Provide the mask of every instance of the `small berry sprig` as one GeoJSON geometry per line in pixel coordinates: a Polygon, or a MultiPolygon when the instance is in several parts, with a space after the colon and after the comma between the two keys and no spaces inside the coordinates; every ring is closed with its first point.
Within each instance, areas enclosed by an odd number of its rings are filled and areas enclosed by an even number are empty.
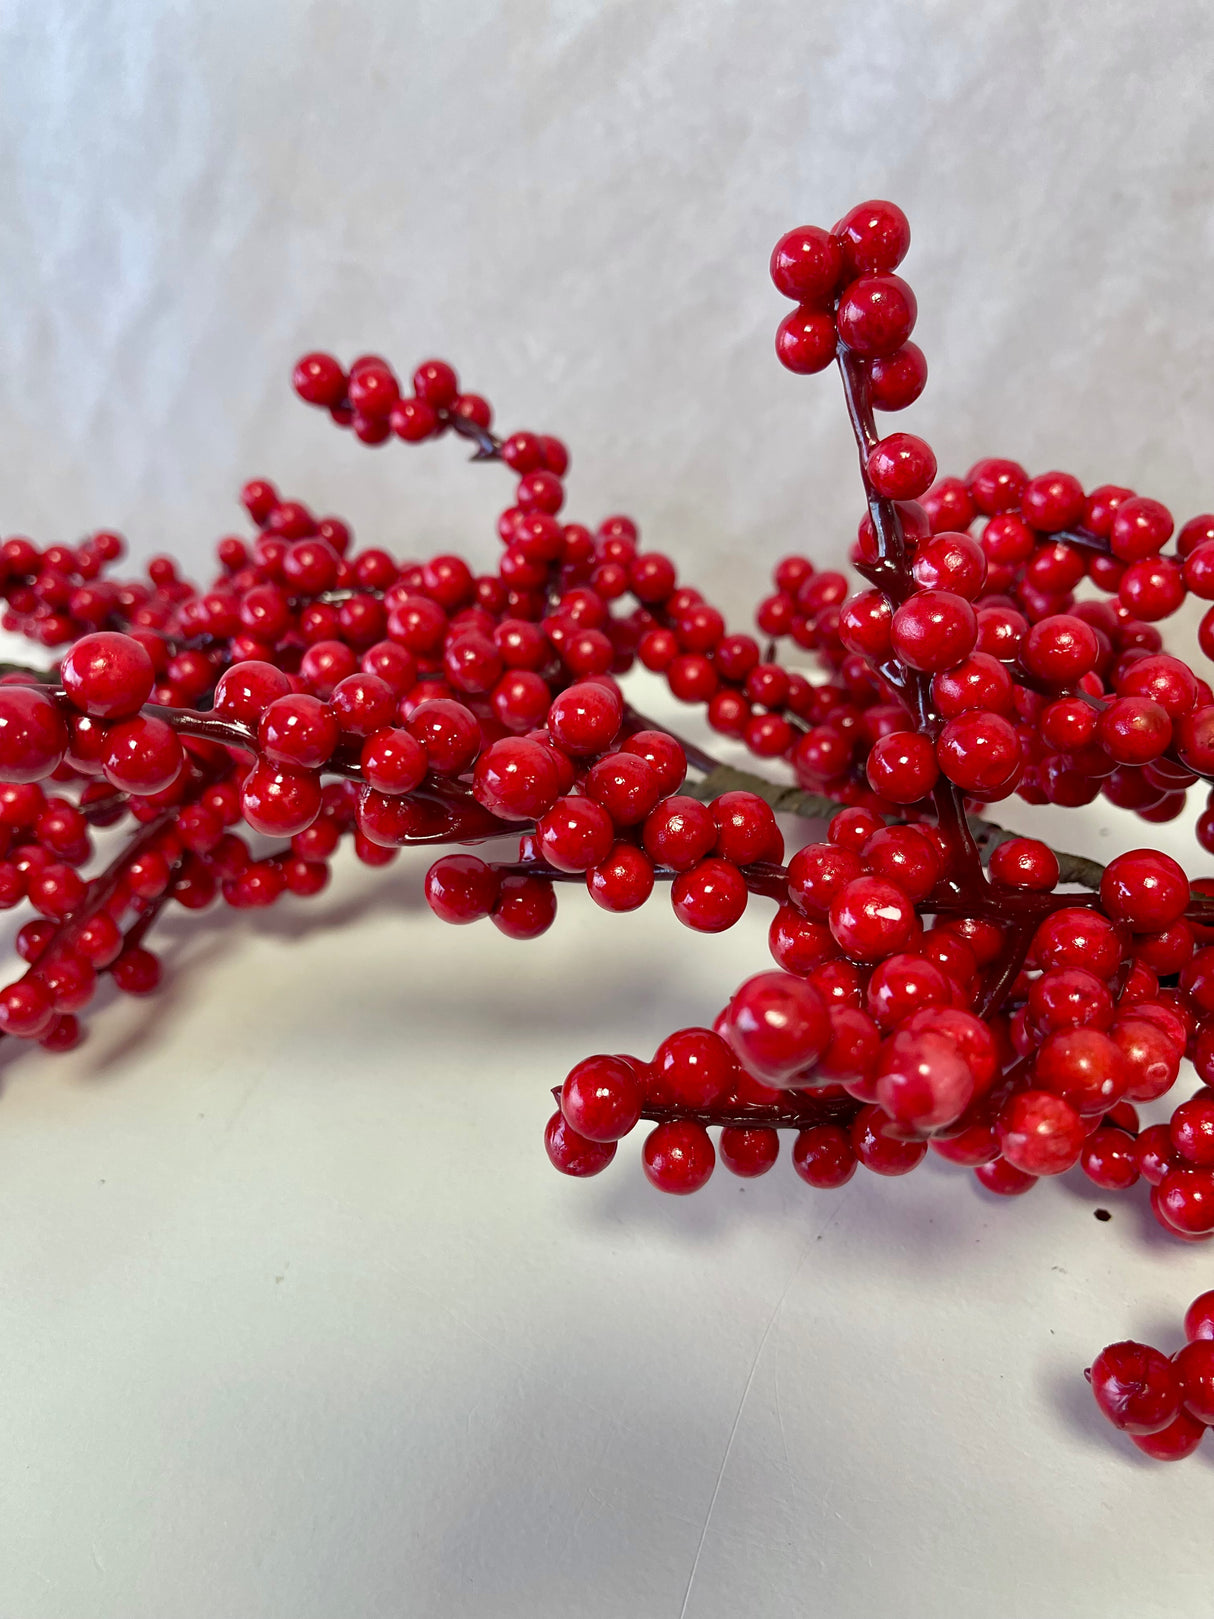
{"type": "Polygon", "coordinates": [[[1214,1292],[1205,1292],[1191,1303],[1184,1318],[1185,1345],[1170,1357],[1155,1348],[1128,1339],[1104,1348],[1085,1374],[1100,1409],[1117,1430],[1127,1433],[1138,1450],[1157,1460],[1179,1460],[1195,1451],[1214,1420],[1214,1292]]]}
{"type": "MultiPolygon", "coordinates": [[[[1155,628],[1191,593],[1214,602],[1214,515],[1175,525],[1156,500],[991,458],[940,480],[931,446],[911,433],[878,434],[875,413],[911,405],[927,382],[912,290],[897,273],[911,241],[900,209],[872,201],[826,231],[806,226],[782,237],[771,260],[774,284],[797,305],[777,330],[777,356],[796,373],[838,368],[859,457],[865,507],[850,558],[866,589],[795,554],[779,561],[751,633],[740,633],[621,515],[588,528],[563,516],[569,453],[559,439],[529,431],[497,436],[490,406],[440,360],[418,367],[406,388],[383,357],[304,356],[293,374],[296,393],[369,446],[460,437],[517,480],[495,527],[501,553],[484,572],[456,554],[400,560],[257,479],[242,492],[255,537],[223,536],[210,584],[192,584],[163,556],[133,581],[110,576],[124,546],[111,532],[41,552],[24,536],[0,544],[3,624],[63,653],[54,671],[8,670],[0,694],[0,906],[33,905],[16,941],[27,971],[0,992],[0,1033],[68,1050],[103,976],[131,994],[151,991],[161,970],[143,940],[165,905],[256,907],[321,892],[343,837],[374,867],[414,844],[444,848],[425,877],[427,903],[451,924],[488,920],[511,939],[536,938],[554,923],[559,885],[581,884],[602,910],[631,912],[661,890],[691,931],[727,931],[755,900],[774,904],[768,943],[776,968],[748,976],[712,1025],[674,1030],[651,1057],[591,1055],[568,1073],[545,1135],[551,1162],[575,1177],[599,1173],[642,1119],[644,1172],[661,1191],[694,1192],[721,1162],[741,1177],[770,1170],[789,1130],[793,1168],[811,1187],[841,1187],[859,1167],[900,1176],[934,1152],[1004,1197],[1076,1167],[1107,1192],[1147,1181],[1156,1218],[1178,1238],[1214,1234],[1214,888],[1149,847],[1100,866],[995,826],[987,807],[1010,798],[1078,807],[1100,795],[1156,824],[1182,812],[1189,786],[1214,783],[1214,694],[1155,628]],[[784,780],[732,768],[630,707],[620,681],[638,661],[784,780]],[[1203,1085],[1162,1123],[1141,1129],[1136,1107],[1169,1094],[1188,1055],[1203,1085]],[[827,823],[826,837],[786,852],[776,812],[827,823]],[[91,879],[92,829],[126,824],[126,845],[91,879]],[[468,846],[517,838],[512,857],[481,859],[468,846]],[[782,642],[814,675],[780,660],[782,642]]],[[[1214,851],[1214,797],[1196,835],[1214,851]]],[[[1214,606],[1200,629],[1203,654],[1214,652],[1214,606]]]]}

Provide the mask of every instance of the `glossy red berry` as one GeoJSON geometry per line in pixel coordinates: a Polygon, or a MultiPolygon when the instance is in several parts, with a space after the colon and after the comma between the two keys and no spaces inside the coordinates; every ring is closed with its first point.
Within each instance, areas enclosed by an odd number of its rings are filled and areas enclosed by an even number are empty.
{"type": "Polygon", "coordinates": [[[0,775],[6,783],[23,784],[35,782],[49,776],[61,763],[67,750],[69,739],[68,730],[53,702],[36,687],[21,685],[6,685],[0,688],[0,775]]]}
{"type": "Polygon", "coordinates": [[[584,873],[607,858],[615,841],[612,819],[605,809],[593,800],[585,797],[564,797],[558,799],[538,820],[536,829],[539,848],[545,860],[558,870],[571,873],[584,873]]]}
{"type": "Polygon", "coordinates": [[[936,753],[940,768],[951,781],[966,791],[989,799],[1005,796],[1015,788],[1022,766],[1022,751],[1016,728],[1001,715],[976,709],[962,714],[943,725],[936,743],[936,753]]]}
{"type": "Polygon", "coordinates": [[[716,1155],[712,1142],[703,1126],[690,1120],[673,1120],[658,1125],[645,1140],[642,1151],[642,1165],[647,1178],[657,1190],[677,1195],[686,1195],[701,1189],[711,1175],[715,1165],[716,1155]]]}
{"type": "Polygon", "coordinates": [[[621,1058],[609,1056],[594,1056],[582,1060],[569,1073],[562,1088],[560,1105],[563,1116],[574,1131],[591,1141],[612,1142],[619,1140],[633,1128],[640,1116],[641,1093],[633,1068],[621,1058]]]}
{"type": "Polygon", "coordinates": [[[473,791],[477,801],[492,813],[507,821],[528,821],[536,819],[552,806],[559,795],[560,783],[557,767],[550,751],[540,743],[524,738],[505,738],[493,743],[477,761],[473,781],[473,791]]]}
{"type": "Polygon", "coordinates": [[[613,1161],[617,1150],[617,1142],[592,1142],[571,1128],[559,1108],[548,1121],[545,1132],[545,1147],[550,1161],[556,1169],[567,1175],[584,1178],[600,1173],[613,1161]]]}
{"type": "Polygon", "coordinates": [[[1000,1113],[999,1130],[1003,1156],[1018,1169],[1033,1176],[1060,1174],[1077,1163],[1086,1137],[1083,1121],[1073,1107],[1061,1097],[1040,1089],[1021,1091],[1011,1098],[1000,1113]]]}
{"type": "Polygon", "coordinates": [[[764,1127],[748,1128],[732,1126],[722,1129],[718,1144],[718,1153],[721,1161],[730,1172],[742,1178],[754,1178],[767,1172],[776,1162],[779,1152],[779,1137],[776,1130],[764,1127]]]}
{"type": "Polygon", "coordinates": [[[492,868],[475,856],[460,853],[444,856],[432,865],[425,878],[425,896],[430,907],[441,920],[462,926],[490,915],[499,896],[500,878],[492,868]]]}
{"type": "Polygon", "coordinates": [[[674,1032],[664,1040],[655,1053],[652,1065],[664,1096],[669,1096],[675,1104],[698,1110],[711,1108],[734,1083],[737,1077],[737,1064],[731,1046],[718,1034],[706,1028],[688,1028],[674,1032]]]}
{"type": "Polygon", "coordinates": [[[1193,1452],[1201,1442],[1206,1432],[1206,1426],[1186,1410],[1181,1410],[1166,1428],[1150,1434],[1131,1434],[1131,1441],[1139,1450],[1157,1460],[1172,1461],[1182,1459],[1193,1452]]]}
{"type": "Polygon", "coordinates": [[[333,356],[318,351],[304,355],[297,363],[292,376],[292,384],[296,393],[307,403],[327,408],[340,404],[346,394],[346,376],[340,364],[333,356]]]}
{"type": "Polygon", "coordinates": [[[858,1161],[849,1133],[838,1126],[825,1124],[800,1131],[794,1141],[792,1160],[797,1174],[811,1186],[821,1189],[836,1189],[847,1183],[855,1173],[858,1161]]]}
{"type": "Polygon", "coordinates": [[[815,226],[803,226],[789,231],[778,241],[771,256],[770,271],[774,284],[783,295],[799,303],[818,305],[832,298],[842,272],[843,251],[838,237],[815,226]]]}
{"type": "Polygon", "coordinates": [[[928,489],[936,476],[936,458],[926,441],[908,433],[895,433],[879,441],[867,455],[866,468],[869,480],[878,495],[895,500],[915,500],[928,489]]]}
{"type": "Polygon", "coordinates": [[[1055,888],[1059,880],[1059,865],[1057,857],[1047,844],[1035,839],[1013,838],[997,846],[991,854],[989,868],[992,879],[1013,887],[1035,892],[1049,892],[1055,888]]]}
{"type": "Polygon", "coordinates": [[[845,954],[856,961],[875,962],[906,947],[913,933],[917,922],[913,907],[905,892],[891,882],[871,877],[860,877],[848,883],[832,900],[829,912],[829,925],[832,934],[845,954]]]}
{"type": "Polygon", "coordinates": [[[921,1162],[927,1151],[927,1141],[906,1139],[901,1129],[879,1106],[867,1105],[857,1114],[850,1131],[850,1143],[857,1158],[869,1171],[886,1176],[897,1176],[908,1173],[921,1162]]]}
{"type": "Polygon", "coordinates": [[[1119,855],[1106,867],[1101,882],[1101,901],[1107,913],[1115,920],[1124,922],[1136,931],[1157,931],[1165,928],[1182,916],[1190,898],[1189,882],[1179,863],[1164,853],[1143,849],[1119,855]]]}
{"type": "Polygon", "coordinates": [[[895,274],[861,275],[846,288],[840,298],[836,317],[840,337],[853,352],[864,358],[880,358],[892,355],[905,343],[913,329],[917,315],[917,302],[909,286],[895,274]]]}
{"type": "Polygon", "coordinates": [[[1097,1404],[1111,1423],[1120,1430],[1134,1434],[1150,1434],[1166,1428],[1180,1410],[1180,1384],[1173,1364],[1158,1350],[1134,1341],[1121,1341],[1102,1350],[1087,1373],[1097,1404]]]}
{"type": "Polygon", "coordinates": [[[99,631],[77,640],[61,663],[60,678],[71,701],[84,712],[103,719],[121,718],[134,714],[148,701],[154,682],[155,674],[150,656],[141,643],[130,636],[108,631],[99,631]]]}
{"type": "Polygon", "coordinates": [[[854,206],[836,225],[832,236],[841,243],[844,263],[849,274],[866,273],[887,274],[897,268],[908,251],[910,243],[910,226],[903,211],[894,204],[884,200],[873,200],[854,206]]]}
{"type": "Polygon", "coordinates": [[[725,931],[739,921],[746,908],[749,892],[745,878],[734,862],[710,857],[676,877],[671,889],[671,902],[676,915],[685,925],[699,932],[714,933],[725,931]]]}
{"type": "Polygon", "coordinates": [[[151,795],[165,790],[178,778],[184,762],[184,752],[178,736],[169,724],[158,718],[140,715],[110,727],[105,740],[104,772],[107,780],[115,787],[134,795],[151,795]]]}
{"type": "Polygon", "coordinates": [[[775,344],[777,357],[786,369],[801,375],[816,374],[833,363],[836,352],[836,321],[830,312],[814,305],[800,305],[783,318],[777,329],[775,344]]]}
{"type": "Polygon", "coordinates": [[[818,992],[802,980],[785,973],[769,971],[746,980],[733,995],[726,1018],[725,1035],[741,1063],[767,1083],[778,1086],[789,1086],[801,1072],[811,1068],[825,1049],[832,1035],[826,1007],[818,992]]]}

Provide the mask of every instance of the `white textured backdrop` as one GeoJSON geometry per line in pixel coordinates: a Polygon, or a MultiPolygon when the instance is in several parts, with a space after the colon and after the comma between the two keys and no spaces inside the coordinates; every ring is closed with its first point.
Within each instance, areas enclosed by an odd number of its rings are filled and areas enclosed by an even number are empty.
{"type": "MultiPolygon", "coordinates": [[[[818,1616],[1173,1618],[1207,1611],[1209,1458],[1152,1471],[1099,1428],[1077,1372],[1103,1340],[1130,1332],[1174,1343],[1180,1308],[1212,1278],[1206,1255],[1155,1238],[1135,1213],[1100,1226],[1082,1189],[1050,1189],[1000,1208],[930,1167],[907,1184],[861,1178],[836,1200],[799,1187],[786,1164],[753,1188],[719,1178],[691,1206],[648,1193],[628,1145],[613,1173],[586,1187],[550,1176],[538,1147],[546,1087],[586,1050],[652,1043],[677,1022],[709,1018],[762,941],[689,940],[666,915],[606,920],[571,902],[548,939],[528,951],[475,929],[436,935],[405,864],[385,882],[344,869],[330,898],[262,920],[177,924],[177,984],[155,1008],[111,1007],[71,1058],[17,1063],[0,1112],[0,1613],[7,1619],[317,1619],[818,1616]]],[[[401,366],[441,353],[498,406],[500,424],[561,432],[573,447],[572,516],[626,509],[703,584],[745,604],[785,548],[838,557],[858,513],[854,461],[834,380],[784,376],[770,350],[782,304],[765,276],[780,231],[884,194],[907,209],[930,387],[908,417],[956,471],[984,452],[1133,484],[1187,514],[1214,504],[1210,82],[1214,32],[1209,5],[965,0],[715,4],[442,0],[426,4],[9,0],[0,15],[0,530],[65,542],[102,523],[199,566],[250,474],[352,519],[362,539],[412,551],[454,545],[490,559],[501,471],[463,466],[457,446],[366,451],[290,398],[290,363],[303,348],[383,349],[401,366]]],[[[1071,844],[1124,833],[1100,807],[1072,819],[1071,844]]]]}
{"type": "Polygon", "coordinates": [[[11,0],[3,10],[0,476],[4,527],[59,541],[101,523],[121,525],[144,553],[171,545],[193,560],[236,519],[235,490],[254,472],[354,519],[368,539],[479,544],[489,558],[497,474],[462,470],[455,448],[366,451],[291,400],[290,360],[305,347],[384,348],[402,367],[439,352],[497,404],[501,423],[565,433],[575,456],[570,505],[581,513],[633,509],[654,541],[679,545],[708,583],[751,586],[756,565],[796,541],[830,552],[855,523],[856,483],[835,382],[783,376],[770,349],[783,304],[765,276],[771,242],[793,222],[831,222],[856,199],[888,194],[907,209],[915,238],[906,270],[918,291],[931,382],[912,418],[953,471],[985,452],[1132,483],[1189,513],[1212,501],[1205,464],[1214,411],[1206,296],[1212,253],[1211,13],[1201,0],[1166,5],[973,0],[721,4],[479,0],[365,4],[11,0]]]}

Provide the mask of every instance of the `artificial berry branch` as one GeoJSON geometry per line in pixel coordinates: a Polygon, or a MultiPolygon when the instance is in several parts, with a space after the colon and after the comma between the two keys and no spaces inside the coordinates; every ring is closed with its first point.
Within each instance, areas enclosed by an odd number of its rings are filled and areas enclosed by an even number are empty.
{"type": "MultiPolygon", "coordinates": [[[[153,990],[161,968],[143,941],[166,906],[256,908],[322,891],[342,840],[375,868],[415,845],[441,848],[424,878],[428,906],[447,923],[486,922],[522,942],[554,925],[559,890],[581,885],[605,912],[633,912],[659,891],[691,932],[724,932],[755,902],[774,906],[767,942],[776,968],[748,976],[712,1025],[675,1029],[651,1056],[590,1055],[566,1075],[544,1137],[551,1162],[574,1177],[600,1173],[642,1119],[644,1174],[662,1192],[694,1193],[721,1164],[741,1177],[770,1171],[789,1131],[793,1169],[812,1188],[840,1187],[858,1170],[901,1176],[933,1153],[1005,1197],[1074,1169],[1110,1193],[1144,1181],[1163,1228],[1185,1240],[1214,1235],[1214,884],[1148,846],[1102,865],[1000,827],[986,812],[1009,798],[1076,808],[1101,796],[1152,825],[1181,814],[1189,787],[1214,781],[1214,691],[1164,645],[1158,628],[1190,596],[1214,603],[1214,514],[1175,527],[1166,506],[1129,490],[986,458],[961,478],[939,478],[931,446],[911,433],[880,434],[876,416],[913,405],[927,382],[912,289],[897,273],[911,239],[900,209],[880,201],[856,207],[830,231],[803,226],[776,244],[771,277],[794,305],[777,329],[777,357],[794,373],[838,369],[859,458],[865,511],[849,558],[867,589],[796,554],[779,561],[751,633],[738,632],[623,515],[587,527],[564,516],[569,455],[561,440],[528,431],[496,435],[490,406],[440,360],[420,365],[407,388],[382,357],[304,356],[292,377],[297,394],[367,446],[461,438],[517,480],[496,525],[500,554],[482,573],[456,554],[402,560],[375,546],[356,551],[349,527],[255,479],[241,494],[254,534],[221,538],[210,583],[196,585],[160,556],[136,579],[113,575],[124,542],[105,530],[70,548],[11,535],[0,547],[4,626],[59,652],[54,670],[4,666],[0,684],[0,907],[33,907],[16,940],[26,970],[0,991],[0,1033],[66,1051],[103,976],[127,994],[153,990]],[[638,662],[783,781],[729,765],[633,708],[621,683],[638,662]],[[1188,1055],[1203,1084],[1162,1123],[1141,1127],[1136,1107],[1169,1094],[1188,1055]],[[826,826],[787,855],[776,812],[826,826]],[[126,838],[106,868],[90,878],[96,831],[126,838]]],[[[1124,1344],[1091,1370],[1097,1399],[1156,1454],[1182,1455],[1204,1431],[1207,1364],[1191,1343],[1183,1371],[1160,1373],[1155,1351],[1124,1344]]],[[[1214,851],[1214,807],[1207,801],[1196,842],[1214,851]]],[[[1214,655],[1214,606],[1198,635],[1204,656],[1214,655]]]]}

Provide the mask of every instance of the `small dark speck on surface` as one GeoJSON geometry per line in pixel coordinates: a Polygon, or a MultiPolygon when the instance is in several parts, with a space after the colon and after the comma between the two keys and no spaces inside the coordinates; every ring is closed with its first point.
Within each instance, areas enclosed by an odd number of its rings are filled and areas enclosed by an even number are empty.
{"type": "Polygon", "coordinates": [[[1095,1217],[1098,1221],[1107,1222],[1112,1219],[1111,1212],[1103,1208],[1096,1208],[1093,1212],[1095,1217]]]}

